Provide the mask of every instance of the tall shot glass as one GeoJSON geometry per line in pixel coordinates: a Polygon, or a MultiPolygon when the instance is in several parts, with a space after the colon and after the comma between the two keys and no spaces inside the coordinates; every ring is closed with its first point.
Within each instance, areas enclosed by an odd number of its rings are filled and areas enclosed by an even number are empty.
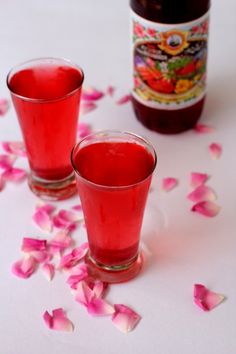
{"type": "Polygon", "coordinates": [[[129,280],[138,274],[142,265],[142,258],[139,248],[140,235],[144,211],[147,197],[152,177],[156,164],[156,152],[150,143],[141,137],[131,133],[114,131],[102,131],[86,137],[74,146],[71,156],[72,164],[76,174],[78,189],[84,214],[89,246],[89,250],[86,258],[89,274],[106,282],[121,282],[129,280]]]}
{"type": "Polygon", "coordinates": [[[76,135],[80,101],[81,90],[84,77],[83,71],[76,65],[65,59],[49,58],[41,58],[28,61],[13,68],[9,73],[7,77],[7,83],[17,115],[26,147],[31,172],[29,178],[29,185],[32,191],[37,195],[46,199],[52,200],[63,199],[69,197],[77,191],[75,179],[72,167],[70,161],[70,153],[76,141],[76,135]]]}

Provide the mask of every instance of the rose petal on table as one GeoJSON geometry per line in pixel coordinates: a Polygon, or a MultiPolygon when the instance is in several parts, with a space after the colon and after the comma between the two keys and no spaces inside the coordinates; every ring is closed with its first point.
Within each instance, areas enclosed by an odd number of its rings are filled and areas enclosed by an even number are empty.
{"type": "Polygon", "coordinates": [[[202,134],[211,133],[215,131],[216,130],[212,127],[208,125],[204,124],[196,124],[194,128],[194,130],[198,133],[202,134]]]}
{"type": "Polygon", "coordinates": [[[206,173],[202,173],[192,172],[190,176],[190,185],[193,187],[197,187],[203,184],[207,181],[209,177],[206,173]]]}
{"type": "Polygon", "coordinates": [[[16,182],[20,182],[24,180],[26,178],[27,174],[25,170],[18,168],[11,167],[7,169],[2,173],[2,177],[7,181],[16,182]]]}
{"type": "Polygon", "coordinates": [[[71,246],[72,242],[72,238],[71,237],[67,232],[63,231],[58,231],[54,236],[49,242],[49,246],[53,253],[57,252],[61,252],[63,251],[70,246],[71,246]]]}
{"type": "Polygon", "coordinates": [[[86,101],[95,101],[101,99],[104,95],[105,94],[101,91],[93,87],[86,87],[88,88],[83,88],[81,96],[81,100],[86,101]]]}
{"type": "Polygon", "coordinates": [[[74,327],[73,323],[69,320],[64,311],[62,308],[60,308],[52,311],[52,315],[49,314],[48,311],[45,311],[44,315],[43,313],[43,318],[45,323],[49,329],[61,331],[65,331],[69,332],[73,331],[74,327]]]}
{"type": "Polygon", "coordinates": [[[220,210],[220,206],[219,206],[213,202],[209,201],[203,201],[194,205],[191,210],[198,213],[208,217],[214,217],[218,214],[220,210]]]}
{"type": "Polygon", "coordinates": [[[54,205],[46,203],[40,201],[36,206],[36,210],[40,210],[45,212],[49,215],[51,215],[54,211],[56,209],[54,205]]]}
{"type": "Polygon", "coordinates": [[[103,281],[96,280],[92,285],[92,286],[90,285],[91,289],[92,287],[93,293],[97,298],[103,296],[103,294],[107,287],[107,283],[101,282],[103,281]]]}
{"type": "Polygon", "coordinates": [[[71,210],[60,210],[58,214],[59,218],[67,223],[69,223],[81,221],[81,216],[80,214],[75,212],[71,210]]]}
{"type": "Polygon", "coordinates": [[[4,187],[5,183],[4,180],[0,174],[0,191],[2,191],[4,187]]]}
{"type": "Polygon", "coordinates": [[[82,123],[79,123],[78,130],[78,135],[80,139],[81,137],[81,139],[92,133],[92,130],[89,124],[84,122],[80,122],[82,123]]]}
{"type": "Polygon", "coordinates": [[[55,266],[51,263],[46,263],[42,265],[42,270],[44,275],[48,281],[51,281],[53,279],[55,272],[55,266]]]}
{"type": "Polygon", "coordinates": [[[42,251],[46,250],[47,245],[47,241],[45,240],[41,240],[33,238],[24,237],[22,243],[21,250],[24,252],[38,251],[42,251]]]}
{"type": "Polygon", "coordinates": [[[222,148],[221,144],[217,143],[213,143],[209,145],[209,151],[211,156],[213,160],[219,159],[222,153],[222,148]]]}
{"type": "Polygon", "coordinates": [[[114,307],[108,303],[108,302],[101,298],[97,298],[96,296],[93,296],[89,303],[87,305],[87,310],[90,315],[95,316],[108,316],[113,314],[114,312],[114,307]]]}
{"type": "Polygon", "coordinates": [[[26,256],[26,257],[14,263],[12,267],[12,273],[18,277],[25,279],[29,278],[34,272],[36,269],[36,263],[35,259],[31,256],[26,256]]]}
{"type": "Polygon", "coordinates": [[[22,157],[26,157],[27,154],[26,153],[25,146],[23,142],[15,141],[9,142],[11,141],[5,141],[7,142],[2,142],[2,146],[3,148],[7,153],[22,157]]]}
{"type": "Polygon", "coordinates": [[[217,199],[216,193],[215,192],[212,188],[205,185],[201,185],[197,187],[192,192],[187,195],[188,199],[196,203],[203,201],[213,201],[217,199]]]}
{"type": "Polygon", "coordinates": [[[84,280],[81,280],[77,285],[77,287],[75,291],[74,290],[75,300],[76,301],[83,305],[83,306],[87,307],[91,300],[93,296],[93,292],[92,290],[84,280]]]}
{"type": "Polygon", "coordinates": [[[63,268],[67,269],[72,267],[76,265],[85,255],[87,253],[88,247],[88,243],[86,242],[87,243],[83,243],[81,246],[74,249],[68,254],[63,256],[61,259],[59,266],[59,268],[63,268]]]}
{"type": "Polygon", "coordinates": [[[75,205],[71,208],[74,210],[78,212],[82,212],[82,206],[80,205],[75,205]]]}
{"type": "Polygon", "coordinates": [[[46,251],[31,251],[29,254],[39,263],[43,263],[48,262],[52,259],[52,255],[47,251],[49,250],[44,250],[46,251]]]}
{"type": "Polygon", "coordinates": [[[42,230],[47,232],[51,232],[52,230],[52,222],[50,217],[47,212],[41,209],[39,209],[35,211],[32,217],[37,226],[42,230]]]}
{"type": "Polygon", "coordinates": [[[110,85],[110,86],[107,87],[107,92],[106,90],[107,94],[108,95],[112,97],[114,93],[115,89],[115,87],[110,85]]]}
{"type": "Polygon", "coordinates": [[[95,103],[91,102],[82,102],[80,105],[80,114],[83,115],[88,113],[96,109],[97,107],[97,105],[95,103]]]}
{"type": "Polygon", "coordinates": [[[7,99],[1,98],[0,99],[0,116],[3,116],[7,111],[9,107],[9,103],[7,99]]]}
{"type": "Polygon", "coordinates": [[[76,271],[75,271],[68,277],[67,282],[70,286],[73,289],[77,289],[77,286],[79,282],[87,278],[88,274],[87,266],[85,264],[81,264],[76,267],[76,271]]]}
{"type": "Polygon", "coordinates": [[[131,96],[132,95],[128,94],[123,96],[116,102],[118,105],[122,105],[128,103],[130,100],[131,102],[131,96]]]}
{"type": "Polygon", "coordinates": [[[167,178],[163,178],[162,181],[161,189],[166,192],[168,192],[175,188],[178,184],[178,180],[176,178],[170,177],[165,177],[167,178]]]}
{"type": "Polygon", "coordinates": [[[209,311],[214,308],[222,302],[225,298],[225,296],[211,291],[201,284],[194,284],[194,293],[193,295],[195,304],[203,310],[205,311],[209,311]]]}
{"type": "Polygon", "coordinates": [[[2,155],[4,154],[0,155],[0,168],[6,170],[12,168],[13,163],[15,162],[16,158],[14,155],[2,155]]]}
{"type": "Polygon", "coordinates": [[[120,304],[115,304],[114,306],[115,310],[114,314],[112,316],[112,321],[115,326],[123,333],[127,333],[134,329],[142,317],[128,307],[124,305],[120,304]]]}

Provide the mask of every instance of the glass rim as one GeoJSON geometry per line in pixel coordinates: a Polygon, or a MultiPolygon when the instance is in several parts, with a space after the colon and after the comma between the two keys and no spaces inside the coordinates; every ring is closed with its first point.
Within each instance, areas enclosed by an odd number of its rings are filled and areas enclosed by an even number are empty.
{"type": "MultiPolygon", "coordinates": [[[[72,95],[79,90],[82,86],[84,79],[84,73],[81,67],[70,60],[66,58],[52,57],[40,57],[38,58],[30,59],[21,63],[18,64],[12,67],[8,73],[6,79],[6,83],[9,90],[13,95],[26,101],[37,103],[38,102],[43,102],[45,103],[50,102],[54,102],[62,100],[72,95]],[[51,99],[43,98],[31,98],[17,93],[13,91],[10,85],[10,77],[13,71],[27,64],[33,63],[42,60],[40,61],[49,60],[61,61],[70,65],[77,69],[81,74],[81,80],[80,84],[76,88],[62,96],[51,99]]],[[[20,71],[15,71],[18,72],[20,71]]]]}
{"type": "Polygon", "coordinates": [[[157,155],[155,150],[152,144],[145,138],[135,133],[127,131],[111,130],[107,129],[109,130],[101,130],[94,133],[92,133],[86,136],[74,145],[73,150],[72,148],[70,159],[71,157],[71,163],[74,170],[77,175],[85,182],[90,185],[101,189],[118,190],[126,189],[131,188],[137,186],[141,184],[149,178],[153,173],[156,167],[157,163],[157,155]],[[107,134],[108,136],[112,134],[118,134],[116,133],[126,135],[136,138],[146,144],[151,150],[154,158],[153,165],[151,170],[146,177],[139,181],[131,184],[119,186],[113,186],[101,184],[93,182],[86,178],[81,175],[74,163],[74,157],[75,149],[80,146],[80,144],[84,142],[86,139],[94,137],[97,135],[102,134],[107,134]]]}

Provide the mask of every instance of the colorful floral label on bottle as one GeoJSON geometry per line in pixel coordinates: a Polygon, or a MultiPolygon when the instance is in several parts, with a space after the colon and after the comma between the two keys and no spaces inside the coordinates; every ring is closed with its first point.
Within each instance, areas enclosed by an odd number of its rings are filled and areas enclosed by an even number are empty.
{"type": "Polygon", "coordinates": [[[170,25],[157,23],[143,19],[132,11],[133,58],[133,68],[134,88],[132,93],[135,98],[142,103],[147,106],[160,109],[178,109],[190,106],[202,99],[205,94],[208,28],[209,18],[208,13],[196,20],[186,23],[170,25]]]}

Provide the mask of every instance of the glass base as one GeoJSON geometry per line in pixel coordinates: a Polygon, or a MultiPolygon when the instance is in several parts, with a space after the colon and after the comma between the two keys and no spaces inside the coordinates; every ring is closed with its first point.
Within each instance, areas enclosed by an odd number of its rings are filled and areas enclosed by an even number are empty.
{"type": "Polygon", "coordinates": [[[66,199],[77,193],[77,189],[75,176],[73,172],[71,175],[64,179],[60,180],[53,180],[51,181],[42,179],[35,176],[31,174],[29,177],[28,182],[30,188],[32,192],[41,198],[45,200],[53,201],[66,199]]]}
{"type": "Polygon", "coordinates": [[[143,257],[141,252],[133,259],[128,263],[123,265],[117,266],[107,266],[103,264],[96,262],[92,257],[88,251],[85,257],[85,262],[87,266],[89,276],[100,280],[104,282],[111,283],[119,283],[128,281],[137,276],[140,271],[142,267],[143,261],[143,257]]]}

